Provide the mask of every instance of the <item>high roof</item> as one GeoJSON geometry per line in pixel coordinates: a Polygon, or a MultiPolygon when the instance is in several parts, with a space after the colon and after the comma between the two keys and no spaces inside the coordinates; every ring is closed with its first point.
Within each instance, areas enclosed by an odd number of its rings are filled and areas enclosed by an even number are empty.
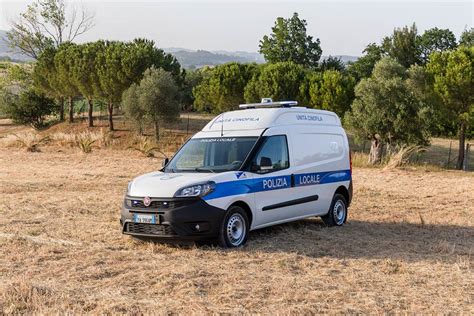
{"type": "Polygon", "coordinates": [[[303,107],[278,107],[276,108],[253,108],[228,112],[219,115],[208,123],[202,130],[202,132],[221,131],[252,130],[263,129],[276,126],[293,125],[324,125],[341,126],[340,120],[336,114],[329,111],[310,109],[303,107]]]}

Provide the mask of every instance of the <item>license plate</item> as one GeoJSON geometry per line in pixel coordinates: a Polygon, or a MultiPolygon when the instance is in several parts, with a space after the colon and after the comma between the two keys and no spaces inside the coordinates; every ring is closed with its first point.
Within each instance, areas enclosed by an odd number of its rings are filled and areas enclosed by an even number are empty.
{"type": "Polygon", "coordinates": [[[151,214],[134,214],[133,219],[135,223],[141,223],[152,224],[156,224],[156,216],[151,214]]]}

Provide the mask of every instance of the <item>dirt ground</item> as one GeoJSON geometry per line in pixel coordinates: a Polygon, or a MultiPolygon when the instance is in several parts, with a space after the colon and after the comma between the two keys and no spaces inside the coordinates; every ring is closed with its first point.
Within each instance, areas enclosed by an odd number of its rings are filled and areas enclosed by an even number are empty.
{"type": "Polygon", "coordinates": [[[95,313],[200,313],[217,312],[240,313],[306,313],[310,312],[349,313],[415,312],[474,314],[474,277],[473,270],[474,230],[474,174],[453,171],[435,171],[421,168],[400,170],[354,169],[354,198],[347,225],[340,228],[326,228],[320,219],[309,219],[252,232],[246,247],[236,250],[223,250],[210,245],[175,246],[135,241],[122,234],[118,223],[121,201],[128,181],[136,175],[159,168],[161,161],[144,157],[132,151],[103,149],[85,155],[72,148],[46,147],[39,153],[28,153],[24,149],[0,148],[0,313],[53,313],[60,312],[95,313]]]}

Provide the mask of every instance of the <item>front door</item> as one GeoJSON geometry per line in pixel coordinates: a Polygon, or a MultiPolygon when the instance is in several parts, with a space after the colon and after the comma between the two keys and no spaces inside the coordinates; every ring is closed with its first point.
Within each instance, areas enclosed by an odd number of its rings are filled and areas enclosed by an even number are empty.
{"type": "Polygon", "coordinates": [[[251,163],[251,172],[254,173],[253,184],[255,195],[255,202],[257,214],[255,221],[255,226],[265,225],[264,224],[295,217],[293,213],[295,206],[284,206],[291,199],[292,189],[292,178],[289,169],[290,165],[287,138],[285,135],[273,135],[271,136],[266,136],[260,149],[251,163]]]}

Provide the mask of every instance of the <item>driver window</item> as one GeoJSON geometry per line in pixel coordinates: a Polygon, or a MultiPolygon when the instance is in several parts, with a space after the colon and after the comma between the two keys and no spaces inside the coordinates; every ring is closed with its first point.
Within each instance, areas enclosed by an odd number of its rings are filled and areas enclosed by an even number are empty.
{"type": "Polygon", "coordinates": [[[257,171],[259,173],[265,173],[272,172],[288,168],[289,166],[289,161],[288,148],[287,143],[286,136],[282,135],[275,136],[271,136],[266,139],[259,152],[253,161],[253,165],[254,171],[257,171]]]}

